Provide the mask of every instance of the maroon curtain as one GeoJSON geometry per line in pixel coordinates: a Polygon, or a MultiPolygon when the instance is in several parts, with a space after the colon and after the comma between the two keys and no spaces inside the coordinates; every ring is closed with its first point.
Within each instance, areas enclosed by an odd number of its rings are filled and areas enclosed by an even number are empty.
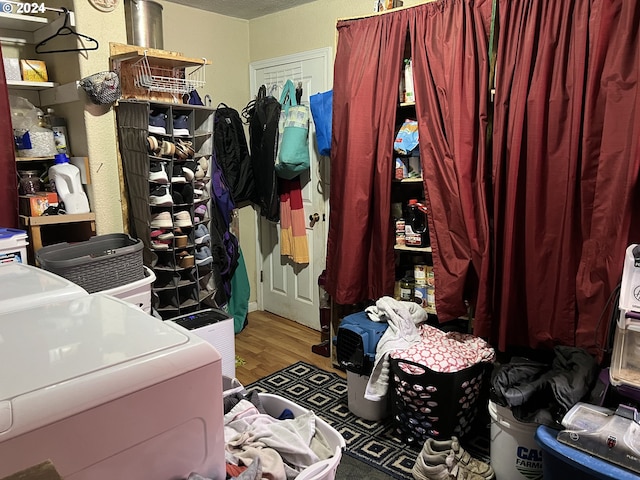
{"type": "Polygon", "coordinates": [[[390,202],[395,117],[398,95],[398,88],[407,28],[406,11],[399,11],[392,14],[338,22],[338,42],[334,67],[331,181],[330,202],[331,206],[327,250],[326,290],[338,304],[350,304],[378,298],[394,291],[394,234],[391,225],[390,202]]]}
{"type": "Polygon", "coordinates": [[[17,179],[17,171],[14,153],[14,147],[13,130],[11,122],[11,112],[9,104],[8,93],[1,50],[0,53],[0,144],[2,147],[0,150],[0,206],[0,228],[16,228],[18,225],[18,202],[17,179]]]}
{"type": "Polygon", "coordinates": [[[488,42],[490,32],[492,4],[490,0],[461,0],[449,2],[434,2],[411,9],[410,26],[417,115],[419,123],[420,150],[427,204],[436,288],[436,308],[440,322],[467,314],[464,299],[470,296],[475,306],[476,321],[490,322],[490,256],[489,227],[487,203],[489,182],[486,149],[486,139],[489,71],[488,42]]]}
{"type": "Polygon", "coordinates": [[[607,316],[600,320],[608,297],[620,279],[624,251],[629,242],[638,241],[638,188],[640,115],[638,86],[640,9],[637,1],[619,0],[537,2],[528,0],[499,0],[500,31],[497,58],[494,134],[494,162],[495,290],[494,313],[497,322],[477,325],[479,333],[493,336],[502,351],[510,346],[549,347],[558,344],[575,345],[599,354],[606,331],[607,316]]]}

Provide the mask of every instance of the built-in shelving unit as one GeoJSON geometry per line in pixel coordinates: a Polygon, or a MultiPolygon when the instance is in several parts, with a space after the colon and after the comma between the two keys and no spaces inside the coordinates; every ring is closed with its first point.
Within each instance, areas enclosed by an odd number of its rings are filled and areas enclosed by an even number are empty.
{"type": "MultiPolygon", "coordinates": [[[[51,21],[44,17],[35,15],[26,15],[0,12],[0,43],[21,45],[30,44],[36,44],[56,33],[59,29],[65,25],[65,17],[67,22],[66,26],[71,27],[75,26],[75,18],[73,12],[67,12],[67,17],[61,16],[51,21]]],[[[10,90],[32,91],[39,94],[39,105],[54,105],[78,100],[78,82],[73,82],[63,85],[53,82],[39,82],[16,80],[8,80],[7,84],[10,90]]]]}

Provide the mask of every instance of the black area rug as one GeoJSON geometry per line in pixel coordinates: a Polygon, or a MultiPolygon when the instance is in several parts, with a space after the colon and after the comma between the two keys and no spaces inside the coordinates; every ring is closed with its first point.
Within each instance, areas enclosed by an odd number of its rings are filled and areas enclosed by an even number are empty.
{"type": "MultiPolygon", "coordinates": [[[[348,408],[347,381],[336,374],[322,370],[304,362],[299,362],[246,386],[247,391],[255,390],[259,392],[276,394],[288,399],[305,408],[313,411],[341,434],[346,442],[346,454],[353,457],[393,478],[412,480],[411,470],[421,447],[416,445],[408,445],[394,434],[391,417],[381,421],[370,421],[362,419],[350,412],[348,408]]],[[[480,435],[476,435],[463,439],[462,444],[474,457],[488,461],[489,441],[488,431],[482,431],[480,435]]],[[[364,472],[359,478],[368,478],[364,472]]],[[[371,478],[385,478],[377,476],[371,478]]]]}

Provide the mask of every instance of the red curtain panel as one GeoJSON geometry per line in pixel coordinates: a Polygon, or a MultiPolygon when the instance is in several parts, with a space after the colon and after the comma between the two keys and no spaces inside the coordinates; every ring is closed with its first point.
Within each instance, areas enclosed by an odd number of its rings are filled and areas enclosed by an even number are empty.
{"type": "Polygon", "coordinates": [[[609,316],[602,317],[609,296],[620,280],[625,247],[638,239],[638,188],[640,115],[638,73],[640,62],[640,2],[627,0],[536,2],[521,0],[500,0],[498,14],[500,30],[497,60],[493,157],[495,252],[495,289],[494,314],[497,321],[477,326],[480,333],[492,336],[501,350],[509,346],[550,347],[558,344],[579,346],[601,355],[609,316]]]}
{"type": "Polygon", "coordinates": [[[394,235],[391,225],[391,188],[395,117],[398,95],[398,88],[407,27],[406,13],[402,10],[396,14],[338,22],[338,41],[334,70],[331,178],[329,231],[327,249],[326,290],[338,304],[351,304],[370,299],[376,299],[393,291],[394,279],[394,235]]]}
{"type": "Polygon", "coordinates": [[[2,53],[0,50],[0,143],[3,147],[0,150],[0,206],[0,228],[18,228],[18,203],[17,180],[17,171],[14,153],[14,147],[13,130],[11,122],[11,112],[9,103],[7,86],[2,58],[2,53]]]}
{"type": "Polygon", "coordinates": [[[433,253],[433,264],[436,283],[436,308],[440,322],[467,314],[464,299],[470,297],[475,306],[475,321],[482,324],[491,322],[490,240],[487,201],[490,192],[486,148],[489,68],[488,47],[490,33],[492,4],[491,0],[480,1],[436,2],[417,7],[411,11],[410,26],[417,115],[419,122],[420,154],[429,210],[429,228],[433,253]]]}

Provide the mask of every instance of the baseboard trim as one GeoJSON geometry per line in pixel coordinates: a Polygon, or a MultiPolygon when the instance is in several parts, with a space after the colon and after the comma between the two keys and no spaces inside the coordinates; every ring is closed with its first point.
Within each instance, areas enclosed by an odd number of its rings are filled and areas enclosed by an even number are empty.
{"type": "Polygon", "coordinates": [[[248,306],[248,312],[258,311],[258,306],[257,302],[250,302],[248,306]]]}

